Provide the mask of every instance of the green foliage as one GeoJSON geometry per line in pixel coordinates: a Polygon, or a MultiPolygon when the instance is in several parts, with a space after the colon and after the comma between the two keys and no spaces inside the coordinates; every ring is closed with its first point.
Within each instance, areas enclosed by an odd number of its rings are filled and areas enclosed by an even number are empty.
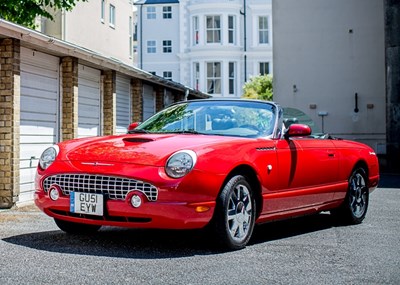
{"type": "Polygon", "coordinates": [[[244,98],[267,100],[269,101],[273,99],[273,91],[272,76],[268,75],[258,75],[260,76],[255,76],[250,78],[245,84],[243,87],[244,92],[242,96],[244,98]]]}
{"type": "Polygon", "coordinates": [[[32,28],[34,28],[35,24],[35,18],[38,16],[42,16],[49,19],[53,20],[52,15],[47,11],[50,9],[64,9],[68,11],[72,10],[75,5],[75,2],[81,1],[84,2],[89,0],[0,0],[0,17],[6,20],[22,25],[32,28]]]}

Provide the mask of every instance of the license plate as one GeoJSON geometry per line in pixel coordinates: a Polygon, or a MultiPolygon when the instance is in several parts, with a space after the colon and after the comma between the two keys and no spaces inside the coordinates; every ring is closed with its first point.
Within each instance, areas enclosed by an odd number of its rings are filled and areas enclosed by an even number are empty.
{"type": "Polygon", "coordinates": [[[74,213],[78,213],[85,214],[101,216],[103,215],[104,203],[103,194],[86,193],[76,192],[70,191],[70,211],[74,213]]]}

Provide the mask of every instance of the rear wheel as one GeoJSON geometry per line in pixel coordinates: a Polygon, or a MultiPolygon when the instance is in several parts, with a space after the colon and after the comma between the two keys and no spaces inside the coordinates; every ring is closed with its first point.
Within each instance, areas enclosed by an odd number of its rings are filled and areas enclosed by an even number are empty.
{"type": "Polygon", "coordinates": [[[369,201],[369,191],[367,185],[367,177],[365,172],[363,168],[356,168],[352,173],[349,179],[348,190],[346,197],[344,202],[339,209],[333,211],[334,215],[335,213],[340,220],[340,221],[346,224],[357,224],[361,223],[364,219],[367,212],[368,205],[369,201]]]}
{"type": "Polygon", "coordinates": [[[97,232],[101,227],[102,226],[94,225],[82,224],[78,223],[70,222],[54,218],[55,222],[58,227],[63,231],[67,233],[74,234],[89,234],[97,232]]]}
{"type": "Polygon", "coordinates": [[[253,231],[255,220],[256,206],[251,187],[246,178],[240,175],[238,175],[231,178],[225,185],[218,198],[214,221],[215,231],[219,244],[225,248],[234,250],[244,248],[250,239],[253,231]]]}

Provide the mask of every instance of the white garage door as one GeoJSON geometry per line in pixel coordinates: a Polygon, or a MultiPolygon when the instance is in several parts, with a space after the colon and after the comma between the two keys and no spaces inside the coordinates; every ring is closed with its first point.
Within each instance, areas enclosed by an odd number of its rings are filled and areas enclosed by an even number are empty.
{"type": "Polygon", "coordinates": [[[116,79],[116,134],[122,134],[127,132],[127,128],[131,122],[131,109],[130,82],[130,78],[119,74],[117,74],[116,79]]]}
{"type": "Polygon", "coordinates": [[[98,70],[83,65],[79,65],[78,86],[78,138],[93,136],[101,135],[101,100],[100,94],[101,72],[98,70]]]}
{"type": "Polygon", "coordinates": [[[21,99],[20,104],[21,108],[20,127],[20,190],[19,203],[24,203],[33,199],[34,187],[34,181],[38,160],[43,150],[57,142],[58,142],[59,126],[59,58],[25,48],[21,47],[21,99]]]}
{"type": "Polygon", "coordinates": [[[143,120],[145,120],[154,114],[156,109],[155,106],[155,96],[153,91],[153,87],[148,85],[143,85],[143,120]]]}

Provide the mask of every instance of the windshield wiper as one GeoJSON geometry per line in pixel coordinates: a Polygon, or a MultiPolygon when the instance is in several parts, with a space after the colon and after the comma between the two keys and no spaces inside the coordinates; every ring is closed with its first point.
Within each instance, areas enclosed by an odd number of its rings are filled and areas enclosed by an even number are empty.
{"type": "Polygon", "coordinates": [[[134,129],[129,131],[128,130],[128,134],[139,133],[143,133],[147,134],[150,133],[150,132],[143,129],[134,129]]]}
{"type": "Polygon", "coordinates": [[[174,131],[168,131],[168,133],[184,134],[204,134],[199,132],[198,131],[192,130],[176,130],[174,131]]]}

